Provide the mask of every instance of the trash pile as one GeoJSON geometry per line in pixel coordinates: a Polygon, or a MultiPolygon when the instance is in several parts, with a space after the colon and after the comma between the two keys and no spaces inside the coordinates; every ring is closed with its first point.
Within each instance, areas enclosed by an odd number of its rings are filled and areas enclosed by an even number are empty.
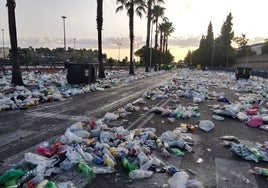
{"type": "Polygon", "coordinates": [[[196,180],[190,180],[186,172],[173,166],[165,166],[165,163],[155,156],[153,152],[159,153],[166,158],[170,158],[172,155],[180,157],[184,156],[184,151],[193,152],[192,146],[195,142],[190,135],[183,133],[178,129],[171,131],[167,131],[159,136],[155,135],[156,129],[151,127],[128,130],[121,126],[111,128],[104,122],[108,120],[103,119],[93,120],[87,123],[78,122],[67,128],[64,134],[53,143],[44,142],[37,146],[33,152],[25,153],[24,158],[13,168],[5,172],[0,178],[0,185],[4,187],[76,187],[72,182],[54,182],[48,179],[55,174],[61,174],[66,171],[75,170],[80,172],[90,181],[96,174],[107,173],[115,173],[117,165],[121,165],[128,174],[130,179],[138,179],[150,177],[155,173],[163,173],[167,172],[171,177],[168,181],[171,187],[175,187],[179,185],[186,187],[190,187],[194,185],[197,187],[202,187],[202,183],[196,180]],[[181,178],[176,178],[178,176],[181,178]]]}
{"type": "Polygon", "coordinates": [[[268,162],[268,141],[264,141],[264,143],[262,144],[258,143],[256,144],[246,141],[241,140],[234,136],[228,135],[226,136],[221,137],[221,139],[225,140],[223,141],[223,145],[228,147],[237,155],[241,157],[246,160],[252,160],[256,162],[263,161],[268,162]]]}
{"type": "Polygon", "coordinates": [[[127,71],[113,71],[107,72],[107,79],[97,80],[95,84],[85,85],[72,85],[67,83],[66,76],[66,72],[62,71],[54,74],[41,73],[31,72],[22,72],[23,81],[26,86],[15,86],[11,84],[12,73],[9,69],[6,74],[1,76],[0,85],[0,112],[6,110],[10,110],[20,108],[26,108],[30,106],[34,106],[40,103],[58,101],[64,100],[66,98],[73,96],[90,92],[102,90],[124,83],[128,83],[137,80],[152,76],[155,76],[163,73],[164,71],[155,72],[147,73],[136,71],[136,75],[132,76],[129,76],[127,71]]]}
{"type": "Polygon", "coordinates": [[[212,119],[219,121],[222,121],[226,118],[235,118],[243,122],[247,125],[254,128],[259,128],[268,131],[268,88],[266,84],[261,83],[249,80],[239,80],[237,81],[229,75],[229,79],[226,79],[229,73],[219,73],[223,80],[215,79],[208,79],[213,77],[213,73],[211,72],[204,73],[204,72],[193,71],[193,76],[189,78],[189,71],[181,71],[171,82],[165,85],[161,85],[153,91],[146,91],[142,97],[153,100],[160,98],[165,98],[172,97],[175,104],[172,110],[169,106],[164,108],[156,106],[149,110],[150,112],[160,114],[169,118],[168,120],[173,122],[176,119],[184,119],[194,117],[199,117],[202,115],[199,111],[198,104],[209,100],[215,100],[222,104],[213,105],[209,105],[213,112],[212,119]],[[228,99],[223,92],[209,91],[208,86],[213,87],[217,86],[217,88],[226,88],[228,87],[241,93],[238,94],[238,101],[233,102],[228,99]],[[192,100],[187,107],[180,104],[179,105],[181,97],[192,100]]]}

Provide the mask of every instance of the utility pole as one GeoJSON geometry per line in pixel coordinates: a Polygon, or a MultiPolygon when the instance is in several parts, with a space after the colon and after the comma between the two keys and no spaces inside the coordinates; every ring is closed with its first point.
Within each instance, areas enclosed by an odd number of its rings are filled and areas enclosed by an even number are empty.
{"type": "Polygon", "coordinates": [[[3,47],[3,58],[5,61],[5,49],[4,36],[4,29],[0,29],[2,30],[2,35],[3,45],[2,49],[3,47]]]}
{"type": "Polygon", "coordinates": [[[65,27],[65,20],[67,17],[66,16],[62,16],[63,22],[64,36],[64,49],[66,52],[66,40],[65,27]]]}

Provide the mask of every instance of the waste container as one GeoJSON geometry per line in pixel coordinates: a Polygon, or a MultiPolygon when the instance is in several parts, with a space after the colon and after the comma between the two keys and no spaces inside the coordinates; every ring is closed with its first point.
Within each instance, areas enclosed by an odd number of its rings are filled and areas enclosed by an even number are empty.
{"type": "Polygon", "coordinates": [[[67,79],[68,83],[73,84],[85,84],[94,83],[96,80],[96,65],[95,65],[91,63],[81,63],[71,62],[67,62],[65,63],[65,67],[67,70],[67,79]]]}
{"type": "Polygon", "coordinates": [[[236,78],[237,79],[241,78],[245,79],[249,79],[251,74],[252,68],[244,67],[237,67],[236,70],[235,74],[236,78]]]}

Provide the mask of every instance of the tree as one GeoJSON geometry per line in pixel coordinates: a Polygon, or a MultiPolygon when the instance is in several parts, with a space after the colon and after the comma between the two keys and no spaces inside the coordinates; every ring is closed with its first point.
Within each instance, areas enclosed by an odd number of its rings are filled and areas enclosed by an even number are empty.
{"type": "Polygon", "coordinates": [[[129,17],[129,26],[130,44],[130,58],[129,73],[130,75],[134,74],[133,56],[133,52],[134,34],[134,12],[141,18],[143,13],[145,13],[145,6],[146,6],[143,0],[117,0],[117,4],[121,4],[116,8],[116,13],[125,9],[127,10],[127,14],[129,17]]]}
{"type": "Polygon", "coordinates": [[[18,53],[17,40],[16,23],[15,10],[16,4],[15,0],[7,0],[8,14],[9,30],[11,49],[12,68],[12,76],[11,83],[17,85],[24,85],[22,78],[22,76],[19,62],[18,53]]]}
{"type": "Polygon", "coordinates": [[[160,4],[160,3],[164,3],[164,1],[162,0],[147,0],[147,27],[146,44],[146,49],[147,47],[146,53],[147,55],[145,61],[145,71],[148,72],[149,70],[148,66],[149,68],[150,55],[149,50],[150,52],[150,36],[151,30],[152,14],[152,6],[157,3],[160,4]]]}
{"type": "Polygon", "coordinates": [[[229,59],[235,54],[232,54],[233,48],[232,50],[231,43],[232,42],[234,35],[234,33],[232,29],[232,24],[233,26],[232,20],[233,18],[231,13],[229,13],[229,14],[226,19],[226,20],[223,25],[221,29],[221,35],[219,36],[219,40],[218,40],[222,47],[225,52],[226,66],[227,68],[229,65],[229,59]]]}
{"type": "Polygon", "coordinates": [[[172,32],[173,33],[175,31],[175,27],[174,29],[172,22],[167,21],[165,20],[161,25],[160,23],[159,29],[160,27],[160,32],[162,32],[162,52],[165,53],[168,49],[168,38],[172,32]]]}
{"type": "Polygon", "coordinates": [[[153,48],[157,49],[158,45],[158,36],[159,30],[158,21],[159,17],[163,17],[164,16],[164,12],[165,8],[158,5],[155,5],[153,9],[153,14],[154,22],[156,26],[155,35],[155,47],[153,48]]]}
{"type": "Polygon", "coordinates": [[[208,26],[207,34],[206,38],[207,52],[206,60],[208,64],[210,61],[210,65],[211,67],[213,66],[214,50],[214,45],[215,47],[214,40],[214,36],[212,23],[210,22],[208,26]]]}
{"type": "Polygon", "coordinates": [[[250,39],[247,39],[245,34],[242,34],[241,37],[234,37],[234,41],[236,42],[238,46],[237,57],[241,57],[249,55],[249,50],[251,50],[247,44],[249,40],[250,39]]]}
{"type": "Polygon", "coordinates": [[[105,78],[104,68],[103,63],[102,46],[102,33],[103,17],[103,0],[97,0],[97,20],[96,18],[97,23],[98,39],[98,54],[99,70],[99,77],[101,78],[105,78]]]}
{"type": "MultiPolygon", "coordinates": [[[[150,48],[151,51],[152,49],[152,56],[151,63],[152,67],[157,66],[155,65],[160,64],[159,59],[161,58],[159,58],[160,56],[163,60],[162,64],[167,64],[173,61],[174,59],[174,58],[170,52],[168,50],[165,54],[159,50],[153,49],[155,48],[150,48]]],[[[135,54],[135,55],[140,57],[140,61],[143,62],[146,58],[146,54],[147,48],[148,47],[144,46],[143,47],[136,51],[135,54]]]]}
{"type": "Polygon", "coordinates": [[[266,39],[263,46],[261,50],[262,52],[262,54],[268,54],[268,39],[266,39]]]}

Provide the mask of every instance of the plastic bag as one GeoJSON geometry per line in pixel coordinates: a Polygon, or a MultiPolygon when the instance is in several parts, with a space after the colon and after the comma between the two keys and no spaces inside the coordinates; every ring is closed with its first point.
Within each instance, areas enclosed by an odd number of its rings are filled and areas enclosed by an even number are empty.
{"type": "Polygon", "coordinates": [[[62,182],[57,184],[58,188],[76,188],[74,184],[70,181],[66,181],[68,182],[62,182]]]}
{"type": "Polygon", "coordinates": [[[57,159],[50,159],[43,156],[41,156],[37,154],[32,153],[28,152],[30,153],[25,153],[25,156],[24,157],[26,161],[32,164],[44,166],[42,167],[48,167],[52,165],[55,161],[57,159]]]}
{"type": "Polygon", "coordinates": [[[52,151],[48,148],[44,146],[40,145],[42,146],[38,146],[35,150],[35,153],[39,155],[47,157],[51,157],[53,155],[52,151]]]}
{"type": "Polygon", "coordinates": [[[206,132],[208,132],[212,130],[215,126],[213,122],[209,120],[201,120],[199,123],[199,128],[205,131],[206,132]]]}
{"type": "Polygon", "coordinates": [[[180,172],[176,172],[173,176],[168,179],[168,183],[170,187],[171,188],[186,188],[186,184],[188,180],[189,176],[186,172],[182,171],[178,171],[180,172]]]}
{"type": "Polygon", "coordinates": [[[65,136],[66,136],[68,140],[66,141],[69,143],[79,143],[83,142],[83,139],[80,137],[76,135],[69,130],[67,129],[65,132],[65,136]]]}
{"type": "Polygon", "coordinates": [[[7,171],[1,176],[0,177],[0,185],[4,185],[4,183],[7,187],[9,186],[16,185],[16,183],[17,179],[24,175],[24,171],[19,169],[11,169],[7,171]]]}
{"type": "Polygon", "coordinates": [[[224,119],[225,118],[218,115],[213,115],[212,118],[216,120],[223,121],[224,119]]]}
{"type": "Polygon", "coordinates": [[[246,122],[247,125],[251,127],[256,128],[262,125],[263,123],[262,119],[257,117],[252,119],[251,119],[246,122]]]}
{"type": "Polygon", "coordinates": [[[107,112],[104,117],[104,120],[109,121],[113,121],[118,119],[119,117],[119,115],[114,113],[111,113],[107,112]]]}
{"type": "Polygon", "coordinates": [[[188,180],[186,184],[186,187],[189,188],[187,187],[192,188],[203,188],[204,187],[202,182],[201,182],[197,180],[188,180]]]}
{"type": "Polygon", "coordinates": [[[248,115],[243,112],[238,112],[237,117],[240,121],[247,121],[249,119],[248,115]]]}

